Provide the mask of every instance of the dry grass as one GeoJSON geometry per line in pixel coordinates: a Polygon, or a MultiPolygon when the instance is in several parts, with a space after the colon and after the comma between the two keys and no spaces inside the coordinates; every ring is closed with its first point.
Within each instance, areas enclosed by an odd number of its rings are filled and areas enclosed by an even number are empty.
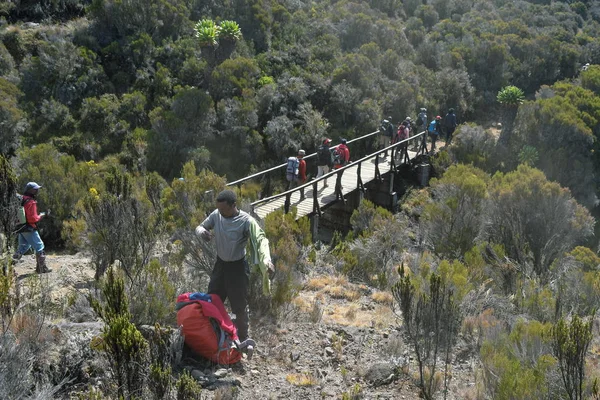
{"type": "Polygon", "coordinates": [[[382,304],[388,305],[392,306],[394,299],[391,293],[382,291],[376,291],[378,292],[374,292],[371,296],[371,299],[376,302],[382,304]]]}
{"type": "Polygon", "coordinates": [[[344,286],[348,285],[348,281],[347,277],[343,276],[331,276],[325,275],[327,276],[323,276],[315,277],[310,279],[305,286],[306,289],[316,291],[321,290],[329,286],[344,286]]]}
{"type": "Polygon", "coordinates": [[[333,298],[342,299],[353,301],[357,300],[362,296],[358,291],[342,286],[329,286],[322,290],[333,298]]]}
{"type": "Polygon", "coordinates": [[[313,376],[312,374],[308,373],[296,373],[292,374],[288,374],[285,379],[291,384],[295,386],[313,386],[319,383],[318,379],[313,376]]]}
{"type": "Polygon", "coordinates": [[[325,307],[325,312],[323,316],[323,322],[327,324],[338,324],[344,326],[367,327],[373,326],[378,329],[387,329],[391,325],[396,323],[395,316],[390,308],[382,305],[376,306],[374,310],[367,310],[359,309],[356,304],[350,304],[348,305],[337,305],[325,307]]]}

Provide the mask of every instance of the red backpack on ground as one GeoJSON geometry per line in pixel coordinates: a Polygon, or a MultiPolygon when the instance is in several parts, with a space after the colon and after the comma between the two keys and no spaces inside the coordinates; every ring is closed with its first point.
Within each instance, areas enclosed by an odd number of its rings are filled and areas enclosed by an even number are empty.
{"type": "Polygon", "coordinates": [[[237,363],[242,358],[242,354],[233,343],[238,340],[237,330],[230,318],[219,296],[214,294],[194,293],[189,292],[178,296],[176,305],[177,313],[177,324],[182,327],[182,332],[185,342],[193,351],[215,363],[224,365],[237,363]]]}

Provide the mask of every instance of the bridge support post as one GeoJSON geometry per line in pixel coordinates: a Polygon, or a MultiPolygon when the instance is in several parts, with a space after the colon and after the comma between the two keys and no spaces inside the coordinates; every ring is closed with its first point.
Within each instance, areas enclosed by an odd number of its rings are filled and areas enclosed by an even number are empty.
{"type": "Polygon", "coordinates": [[[319,220],[319,216],[317,213],[313,213],[309,218],[310,226],[310,231],[313,243],[317,241],[318,233],[319,220]]]}

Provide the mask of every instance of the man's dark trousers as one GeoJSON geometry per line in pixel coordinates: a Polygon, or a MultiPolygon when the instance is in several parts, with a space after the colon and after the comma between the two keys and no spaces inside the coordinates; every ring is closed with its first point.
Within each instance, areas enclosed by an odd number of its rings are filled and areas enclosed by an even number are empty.
{"type": "Polygon", "coordinates": [[[245,258],[236,261],[226,262],[217,257],[217,260],[211,274],[208,290],[208,294],[217,294],[223,302],[229,297],[232,312],[236,315],[236,319],[235,323],[240,340],[243,341],[248,337],[249,320],[248,313],[249,266],[245,258]]]}

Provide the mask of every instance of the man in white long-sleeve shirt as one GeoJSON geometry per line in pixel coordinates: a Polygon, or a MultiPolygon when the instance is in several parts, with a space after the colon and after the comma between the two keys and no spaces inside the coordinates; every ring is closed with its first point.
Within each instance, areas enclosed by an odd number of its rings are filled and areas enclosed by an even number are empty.
{"type": "Polygon", "coordinates": [[[241,342],[247,339],[249,322],[248,313],[249,267],[246,258],[246,245],[250,238],[253,262],[259,265],[263,275],[263,288],[268,292],[269,278],[274,274],[274,267],[271,260],[268,242],[264,233],[255,220],[247,213],[238,209],[236,204],[237,198],[233,191],[225,190],[218,194],[216,201],[217,208],[196,228],[196,233],[208,242],[214,235],[217,251],[217,260],[211,275],[207,293],[219,295],[223,302],[229,297],[232,311],[236,316],[235,322],[241,342]]]}

